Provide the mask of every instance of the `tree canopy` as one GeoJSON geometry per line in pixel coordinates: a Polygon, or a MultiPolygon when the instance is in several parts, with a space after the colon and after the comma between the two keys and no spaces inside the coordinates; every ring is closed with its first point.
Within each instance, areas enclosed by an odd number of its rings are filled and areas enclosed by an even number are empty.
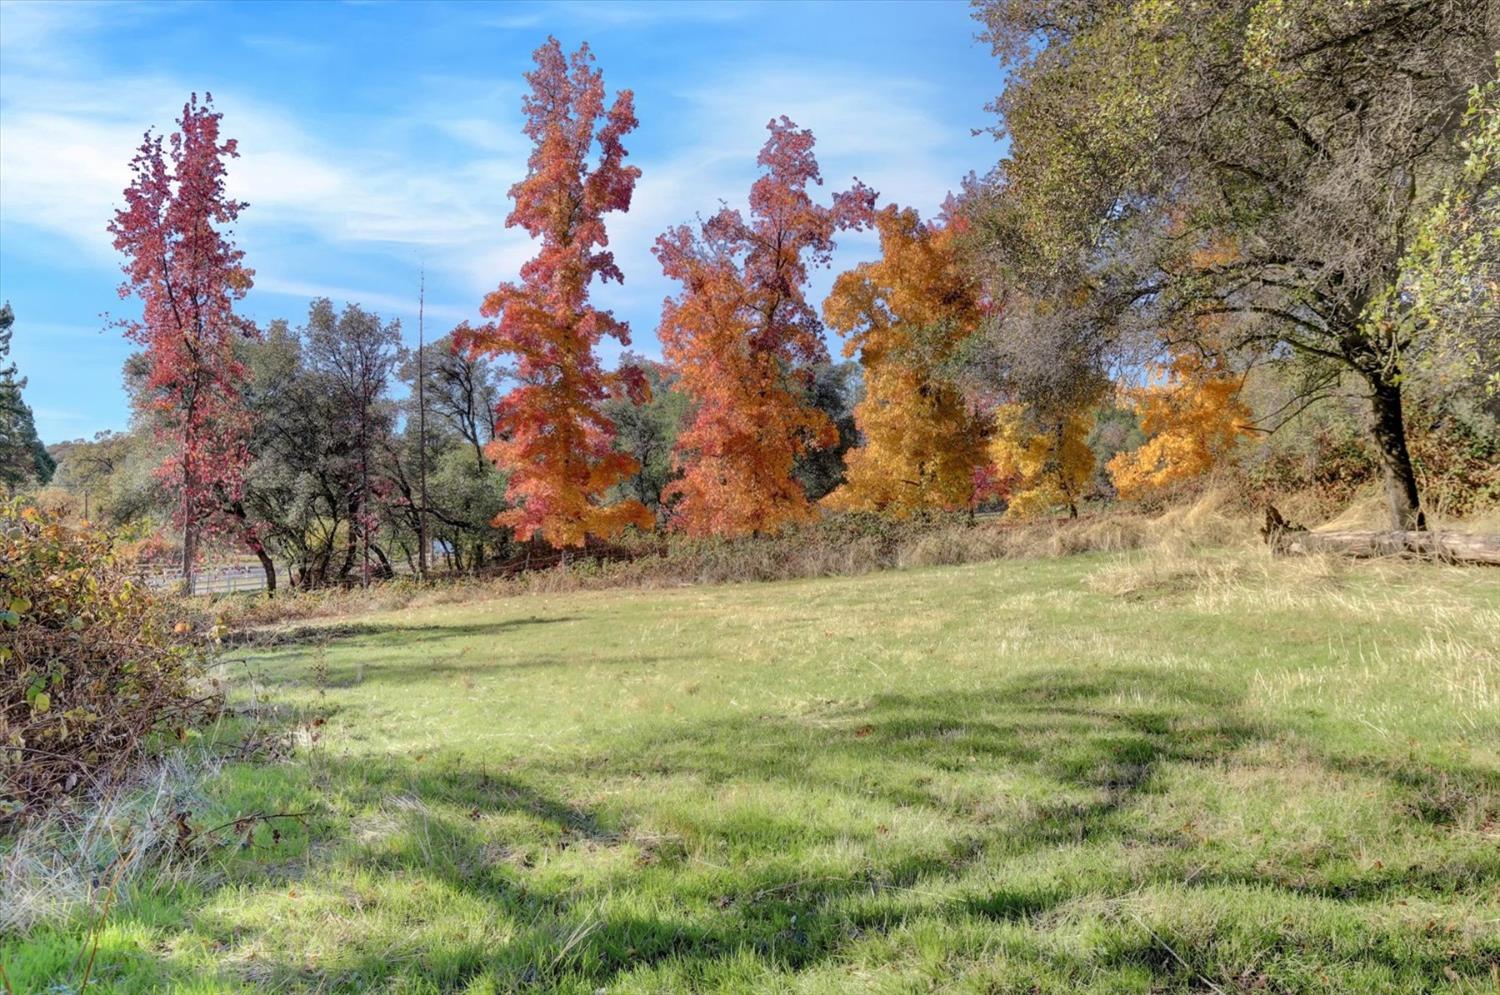
{"type": "Polygon", "coordinates": [[[1412,238],[1464,169],[1465,150],[1457,139],[1472,89],[1489,79],[1497,47],[1497,14],[1486,0],[1372,0],[1356,3],[1289,3],[1282,0],[1135,2],[1128,0],[994,0],[978,5],[990,41],[1012,75],[996,106],[1011,150],[992,178],[994,192],[980,216],[994,272],[1055,310],[1039,327],[1062,330],[1034,337],[1052,351],[1057,336],[1091,359],[1124,345],[1160,349],[1196,342],[1197,316],[1224,315],[1235,319],[1226,345],[1235,352],[1330,363],[1358,378],[1370,397],[1374,438],[1382,460],[1393,525],[1420,526],[1422,514],[1403,421],[1402,378],[1421,342],[1388,308],[1411,314],[1412,297],[1397,293],[1412,238]]]}

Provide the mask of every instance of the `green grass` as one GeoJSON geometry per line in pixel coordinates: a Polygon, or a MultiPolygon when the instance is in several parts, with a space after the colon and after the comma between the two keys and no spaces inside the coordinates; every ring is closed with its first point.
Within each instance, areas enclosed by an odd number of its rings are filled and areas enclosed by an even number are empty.
{"type": "MultiPolygon", "coordinates": [[[[318,810],[308,825],[218,858],[190,881],[142,879],[124,893],[103,928],[91,990],[213,992],[814,992],[1497,991],[1500,975],[1500,573],[1442,568],[1269,562],[1247,552],[1182,558],[1087,556],[751,586],[533,596],[356,619],[324,646],[290,644],[234,664],[238,700],[277,704],[297,717],[291,760],[226,768],[194,823],[207,826],[251,811],[318,810]]],[[[86,929],[76,921],[0,941],[0,955],[17,993],[67,981],[86,929]]]]}

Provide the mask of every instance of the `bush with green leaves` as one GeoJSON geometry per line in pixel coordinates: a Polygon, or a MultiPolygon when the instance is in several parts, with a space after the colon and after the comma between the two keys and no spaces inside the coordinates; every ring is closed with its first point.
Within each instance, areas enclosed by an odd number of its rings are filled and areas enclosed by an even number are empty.
{"type": "Polygon", "coordinates": [[[213,640],[197,637],[175,602],[147,588],[132,572],[131,562],[108,531],[74,527],[37,507],[14,500],[0,504],[0,823],[47,808],[76,789],[101,786],[120,774],[162,735],[186,736],[189,729],[218,713],[220,691],[204,678],[213,640]]]}

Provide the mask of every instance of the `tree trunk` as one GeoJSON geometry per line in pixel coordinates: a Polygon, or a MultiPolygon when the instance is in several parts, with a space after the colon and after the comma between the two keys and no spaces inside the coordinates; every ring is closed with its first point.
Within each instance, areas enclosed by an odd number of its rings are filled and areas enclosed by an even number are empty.
{"type": "Polygon", "coordinates": [[[1437,560],[1446,563],[1500,566],[1500,536],[1405,530],[1381,531],[1338,531],[1312,532],[1284,520],[1274,507],[1268,506],[1262,536],[1277,554],[1309,554],[1324,553],[1360,558],[1374,558],[1394,556],[1437,560]]]}
{"type": "Polygon", "coordinates": [[[254,551],[262,566],[266,580],[266,589],[268,598],[273,598],[277,588],[277,574],[274,562],[263,547],[257,546],[254,551]]]}
{"type": "Polygon", "coordinates": [[[382,549],[378,543],[369,542],[369,550],[374,553],[378,561],[377,575],[380,579],[387,580],[394,578],[395,573],[387,553],[382,549]]]}
{"type": "MultiPolygon", "coordinates": [[[[185,593],[193,596],[195,583],[197,551],[197,538],[195,524],[190,520],[185,518],[183,533],[182,568],[185,593]]],[[[188,502],[184,500],[184,507],[188,502]]],[[[185,515],[190,514],[185,511],[185,515]]]]}
{"type": "Polygon", "coordinates": [[[1371,399],[1374,420],[1373,431],[1379,450],[1392,529],[1399,531],[1420,531],[1426,529],[1425,517],[1420,507],[1418,487],[1407,444],[1400,385],[1389,381],[1386,376],[1378,375],[1367,377],[1372,390],[1371,399]]]}
{"type": "Polygon", "coordinates": [[[359,505],[356,497],[351,496],[347,508],[349,517],[346,526],[346,538],[344,558],[337,575],[337,579],[342,582],[347,578],[355,562],[359,547],[358,534],[359,505]]]}
{"type": "Polygon", "coordinates": [[[329,579],[328,575],[331,567],[334,553],[334,537],[331,531],[322,548],[313,556],[311,572],[303,574],[309,578],[309,582],[304,587],[309,590],[327,585],[329,579]]]}
{"type": "Polygon", "coordinates": [[[196,530],[190,497],[192,492],[191,459],[192,451],[191,422],[193,411],[191,398],[184,423],[183,434],[181,495],[181,513],[183,521],[182,544],[182,563],[184,594],[193,596],[197,551],[196,530]]]}
{"type": "Polygon", "coordinates": [[[239,521],[244,532],[243,537],[247,546],[257,557],[263,569],[266,579],[266,589],[268,598],[274,597],[277,586],[276,568],[272,559],[249,525],[248,514],[242,501],[223,502],[231,514],[239,521]]]}

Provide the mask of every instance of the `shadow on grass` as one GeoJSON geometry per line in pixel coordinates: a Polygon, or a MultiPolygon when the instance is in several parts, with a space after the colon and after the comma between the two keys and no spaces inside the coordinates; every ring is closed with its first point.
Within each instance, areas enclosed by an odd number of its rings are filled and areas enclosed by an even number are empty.
{"type": "MultiPolygon", "coordinates": [[[[509,927],[506,942],[444,941],[402,961],[356,935],[315,969],[268,944],[252,965],[255,979],[279,989],[360,992],[418,978],[442,991],[458,991],[481,979],[494,991],[592,990],[654,970],[687,987],[752,963],[758,972],[796,972],[848,954],[861,943],[921,923],[943,931],[1022,930],[1033,952],[1032,970],[1066,984],[1148,971],[1159,988],[1184,991],[1220,986],[1295,988],[1304,962],[1405,978],[1415,989],[1443,983],[1445,969],[1483,975],[1483,953],[1445,951],[1440,942],[1399,946],[1354,941],[1331,953],[1326,936],[1269,934],[1236,921],[1172,941],[1115,913],[1103,913],[1098,950],[1084,957],[1046,946],[1043,936],[1068,902],[1117,899],[1155,885],[1269,894],[1265,901],[1384,898],[1403,888],[1450,892],[1439,868],[1426,878],[1393,868],[1341,892],[1273,872],[1184,874],[1180,856],[1149,857],[1181,842],[1151,838],[1136,808],[1162,786],[1158,773],[1167,765],[1212,765],[1276,732],[1242,721],[1234,690],[1201,677],[1119,668],[1034,672],[983,690],[939,695],[889,695],[801,716],[766,715],[681,724],[639,739],[623,736],[588,752],[518,759],[496,769],[458,757],[319,758],[302,802],[332,797],[376,823],[357,835],[349,826],[325,825],[322,853],[388,879],[423,879],[483,905],[509,927]],[[651,782],[687,787],[698,797],[732,789],[884,806],[943,826],[929,839],[886,847],[859,826],[839,825],[801,813],[634,801],[628,786],[651,782]],[[1147,853],[1135,867],[1101,861],[1084,877],[978,888],[961,880],[983,862],[1050,859],[1057,852],[1124,847],[1147,853]],[[853,870],[817,875],[790,854],[841,845],[864,848],[853,870]],[[1000,772],[1027,778],[1033,798],[1025,805],[986,806],[987,776],[1000,772]],[[592,880],[547,870],[571,851],[575,861],[603,857],[592,880]],[[624,799],[610,804],[583,804],[572,795],[624,799]],[[665,815],[677,832],[658,828],[665,815]]],[[[1454,768],[1426,779],[1405,767],[1374,772],[1419,794],[1448,783],[1457,797],[1494,788],[1487,772],[1454,768]]],[[[1464,884],[1493,881],[1494,865],[1476,857],[1464,884]]]]}
{"type": "MultiPolygon", "coordinates": [[[[578,655],[560,654],[543,654],[500,660],[468,657],[464,652],[457,652],[423,659],[418,658],[398,663],[380,660],[363,669],[346,662],[330,669],[329,687],[352,687],[362,683],[381,684],[429,684],[436,680],[462,680],[510,672],[554,669],[578,666],[578,655]]],[[[635,668],[657,664],[680,662],[684,656],[663,654],[633,655],[618,662],[621,667],[635,668]]]]}
{"type": "Polygon", "coordinates": [[[577,616],[531,617],[499,621],[453,625],[414,625],[396,622],[390,623],[351,622],[315,625],[303,625],[271,630],[251,630],[225,641],[232,646],[237,644],[260,650],[306,647],[360,640],[370,640],[378,644],[406,646],[415,643],[456,638],[499,635],[523,627],[575,621],[577,616]]]}

